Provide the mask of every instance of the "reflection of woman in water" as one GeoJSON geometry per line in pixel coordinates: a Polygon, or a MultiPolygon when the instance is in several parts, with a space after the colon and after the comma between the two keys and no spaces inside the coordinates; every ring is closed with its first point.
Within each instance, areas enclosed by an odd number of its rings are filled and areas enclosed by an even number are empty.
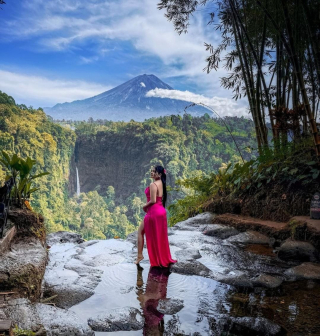
{"type": "Polygon", "coordinates": [[[158,304],[160,299],[165,299],[167,292],[167,285],[170,272],[169,268],[152,267],[149,272],[146,286],[145,293],[143,293],[143,283],[142,272],[143,268],[138,267],[137,284],[137,289],[138,299],[140,302],[143,313],[145,318],[145,322],[143,331],[143,335],[148,336],[159,336],[163,335],[164,329],[164,323],[163,318],[164,314],[160,313],[157,309],[158,304]]]}
{"type": "Polygon", "coordinates": [[[156,166],[151,169],[151,177],[154,181],[145,190],[147,201],[143,208],[146,213],[143,221],[139,227],[138,232],[138,243],[137,241],[138,253],[137,258],[135,263],[138,264],[144,258],[142,253],[144,244],[144,234],[145,232],[148,253],[151,266],[157,266],[168,267],[171,263],[175,263],[177,261],[172,259],[169,246],[167,227],[167,217],[165,207],[167,197],[166,184],[166,170],[161,166],[156,166]]]}

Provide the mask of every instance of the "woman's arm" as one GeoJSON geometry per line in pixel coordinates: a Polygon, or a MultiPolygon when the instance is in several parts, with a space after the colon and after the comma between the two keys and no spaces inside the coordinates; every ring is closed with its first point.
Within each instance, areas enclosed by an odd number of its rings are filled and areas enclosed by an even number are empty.
{"type": "Polygon", "coordinates": [[[156,185],[153,183],[151,183],[150,186],[150,201],[146,203],[143,207],[143,208],[145,212],[147,208],[152,205],[156,203],[156,199],[157,189],[156,185]]]}

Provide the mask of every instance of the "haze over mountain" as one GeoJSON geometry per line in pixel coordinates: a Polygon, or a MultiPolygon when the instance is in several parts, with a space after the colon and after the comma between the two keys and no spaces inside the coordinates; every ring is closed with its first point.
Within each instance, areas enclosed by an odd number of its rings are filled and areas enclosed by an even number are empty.
{"type": "MultiPolygon", "coordinates": [[[[115,121],[121,120],[126,121],[133,119],[137,121],[141,121],[153,117],[158,117],[162,115],[183,114],[186,106],[190,105],[192,102],[166,98],[146,97],[147,92],[157,88],[162,89],[173,90],[174,89],[162,81],[157,77],[153,75],[148,75],[144,74],[136,77],[110,90],[93,97],[68,103],[57,104],[51,108],[45,108],[44,111],[55,119],[78,120],[86,120],[91,117],[94,119],[105,119],[115,121]]],[[[201,106],[193,106],[186,111],[194,116],[203,115],[209,111],[201,106]]]]}

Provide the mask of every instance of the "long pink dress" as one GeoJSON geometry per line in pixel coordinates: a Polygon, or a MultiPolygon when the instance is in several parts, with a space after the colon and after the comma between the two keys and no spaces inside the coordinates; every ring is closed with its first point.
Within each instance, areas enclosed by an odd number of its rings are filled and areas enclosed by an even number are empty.
{"type": "MultiPolygon", "coordinates": [[[[147,213],[144,218],[144,228],[148,253],[151,266],[157,266],[168,267],[169,264],[177,262],[177,260],[172,259],[169,246],[167,224],[167,218],[166,211],[162,204],[162,197],[156,196],[156,202],[148,208],[147,213]]],[[[150,201],[150,189],[148,186],[145,190],[146,197],[148,202],[150,201]]]]}

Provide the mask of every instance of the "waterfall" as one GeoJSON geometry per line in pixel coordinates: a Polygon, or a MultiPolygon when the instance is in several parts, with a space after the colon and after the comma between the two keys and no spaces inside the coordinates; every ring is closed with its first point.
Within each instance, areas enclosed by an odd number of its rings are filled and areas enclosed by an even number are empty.
{"type": "Polygon", "coordinates": [[[79,176],[78,169],[76,166],[76,185],[77,183],[76,188],[76,193],[78,197],[80,194],[80,185],[79,176]]]}

